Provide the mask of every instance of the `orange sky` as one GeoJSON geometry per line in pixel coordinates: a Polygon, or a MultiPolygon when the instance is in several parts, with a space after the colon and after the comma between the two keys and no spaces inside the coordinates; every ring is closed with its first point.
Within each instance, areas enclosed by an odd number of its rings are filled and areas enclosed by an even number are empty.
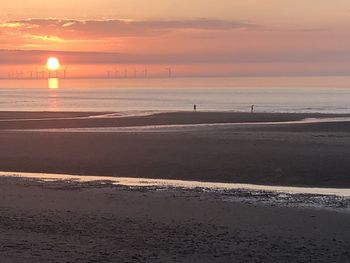
{"type": "Polygon", "coordinates": [[[239,0],[235,1],[227,0],[214,1],[210,0],[170,0],[166,1],[154,0],[143,1],[139,0],[128,1],[114,0],[75,0],[73,6],[71,1],[14,0],[1,3],[0,29],[0,76],[5,77],[20,71],[27,76],[40,69],[48,56],[53,54],[59,58],[64,66],[68,66],[71,77],[106,77],[108,71],[119,69],[142,72],[146,66],[152,76],[166,76],[165,67],[171,66],[177,76],[215,76],[250,75],[263,76],[284,75],[288,76],[309,75],[348,75],[350,71],[350,2],[343,0],[332,1],[326,0],[311,0],[307,1],[295,0],[239,0]]]}

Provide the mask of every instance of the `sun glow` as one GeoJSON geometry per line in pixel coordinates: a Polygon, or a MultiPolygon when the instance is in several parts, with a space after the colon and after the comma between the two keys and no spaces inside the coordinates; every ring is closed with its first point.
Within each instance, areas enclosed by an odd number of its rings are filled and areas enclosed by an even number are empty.
{"type": "Polygon", "coordinates": [[[55,57],[50,57],[47,61],[46,67],[47,65],[48,70],[53,71],[55,71],[59,69],[60,68],[60,64],[59,60],[55,57]]]}

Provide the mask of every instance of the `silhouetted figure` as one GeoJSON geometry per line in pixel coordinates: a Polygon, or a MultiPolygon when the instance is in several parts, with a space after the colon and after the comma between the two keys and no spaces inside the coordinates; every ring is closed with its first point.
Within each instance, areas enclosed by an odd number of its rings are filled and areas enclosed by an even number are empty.
{"type": "Polygon", "coordinates": [[[255,112],[254,111],[254,105],[251,105],[251,113],[255,112]]]}
{"type": "Polygon", "coordinates": [[[197,105],[195,103],[193,107],[194,109],[195,112],[197,109],[197,105]]]}

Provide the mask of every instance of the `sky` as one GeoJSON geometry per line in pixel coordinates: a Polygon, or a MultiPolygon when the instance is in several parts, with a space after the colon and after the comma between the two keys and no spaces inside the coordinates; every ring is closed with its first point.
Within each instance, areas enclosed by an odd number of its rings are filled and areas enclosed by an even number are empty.
{"type": "Polygon", "coordinates": [[[174,76],[345,76],[350,74],[350,2],[343,0],[263,0],[166,0],[131,0],[127,1],[115,0],[77,0],[73,1],[19,0],[1,2],[0,27],[0,77],[23,76],[32,76],[42,69],[48,56],[57,56],[71,77],[81,77],[132,76],[158,76],[168,76],[167,68],[171,67],[174,76]]]}

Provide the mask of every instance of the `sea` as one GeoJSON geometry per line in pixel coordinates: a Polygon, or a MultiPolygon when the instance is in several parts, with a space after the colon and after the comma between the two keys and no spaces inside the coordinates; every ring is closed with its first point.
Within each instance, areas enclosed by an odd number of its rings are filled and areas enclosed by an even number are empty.
{"type": "Polygon", "coordinates": [[[198,110],[207,111],[230,111],[245,112],[250,111],[252,104],[256,112],[296,112],[309,113],[313,112],[326,113],[350,113],[350,77],[341,77],[259,77],[252,78],[248,77],[222,78],[175,78],[153,79],[62,79],[20,80],[0,80],[0,111],[60,111],[129,112],[168,111],[183,111],[192,110],[195,103],[198,110]]]}

